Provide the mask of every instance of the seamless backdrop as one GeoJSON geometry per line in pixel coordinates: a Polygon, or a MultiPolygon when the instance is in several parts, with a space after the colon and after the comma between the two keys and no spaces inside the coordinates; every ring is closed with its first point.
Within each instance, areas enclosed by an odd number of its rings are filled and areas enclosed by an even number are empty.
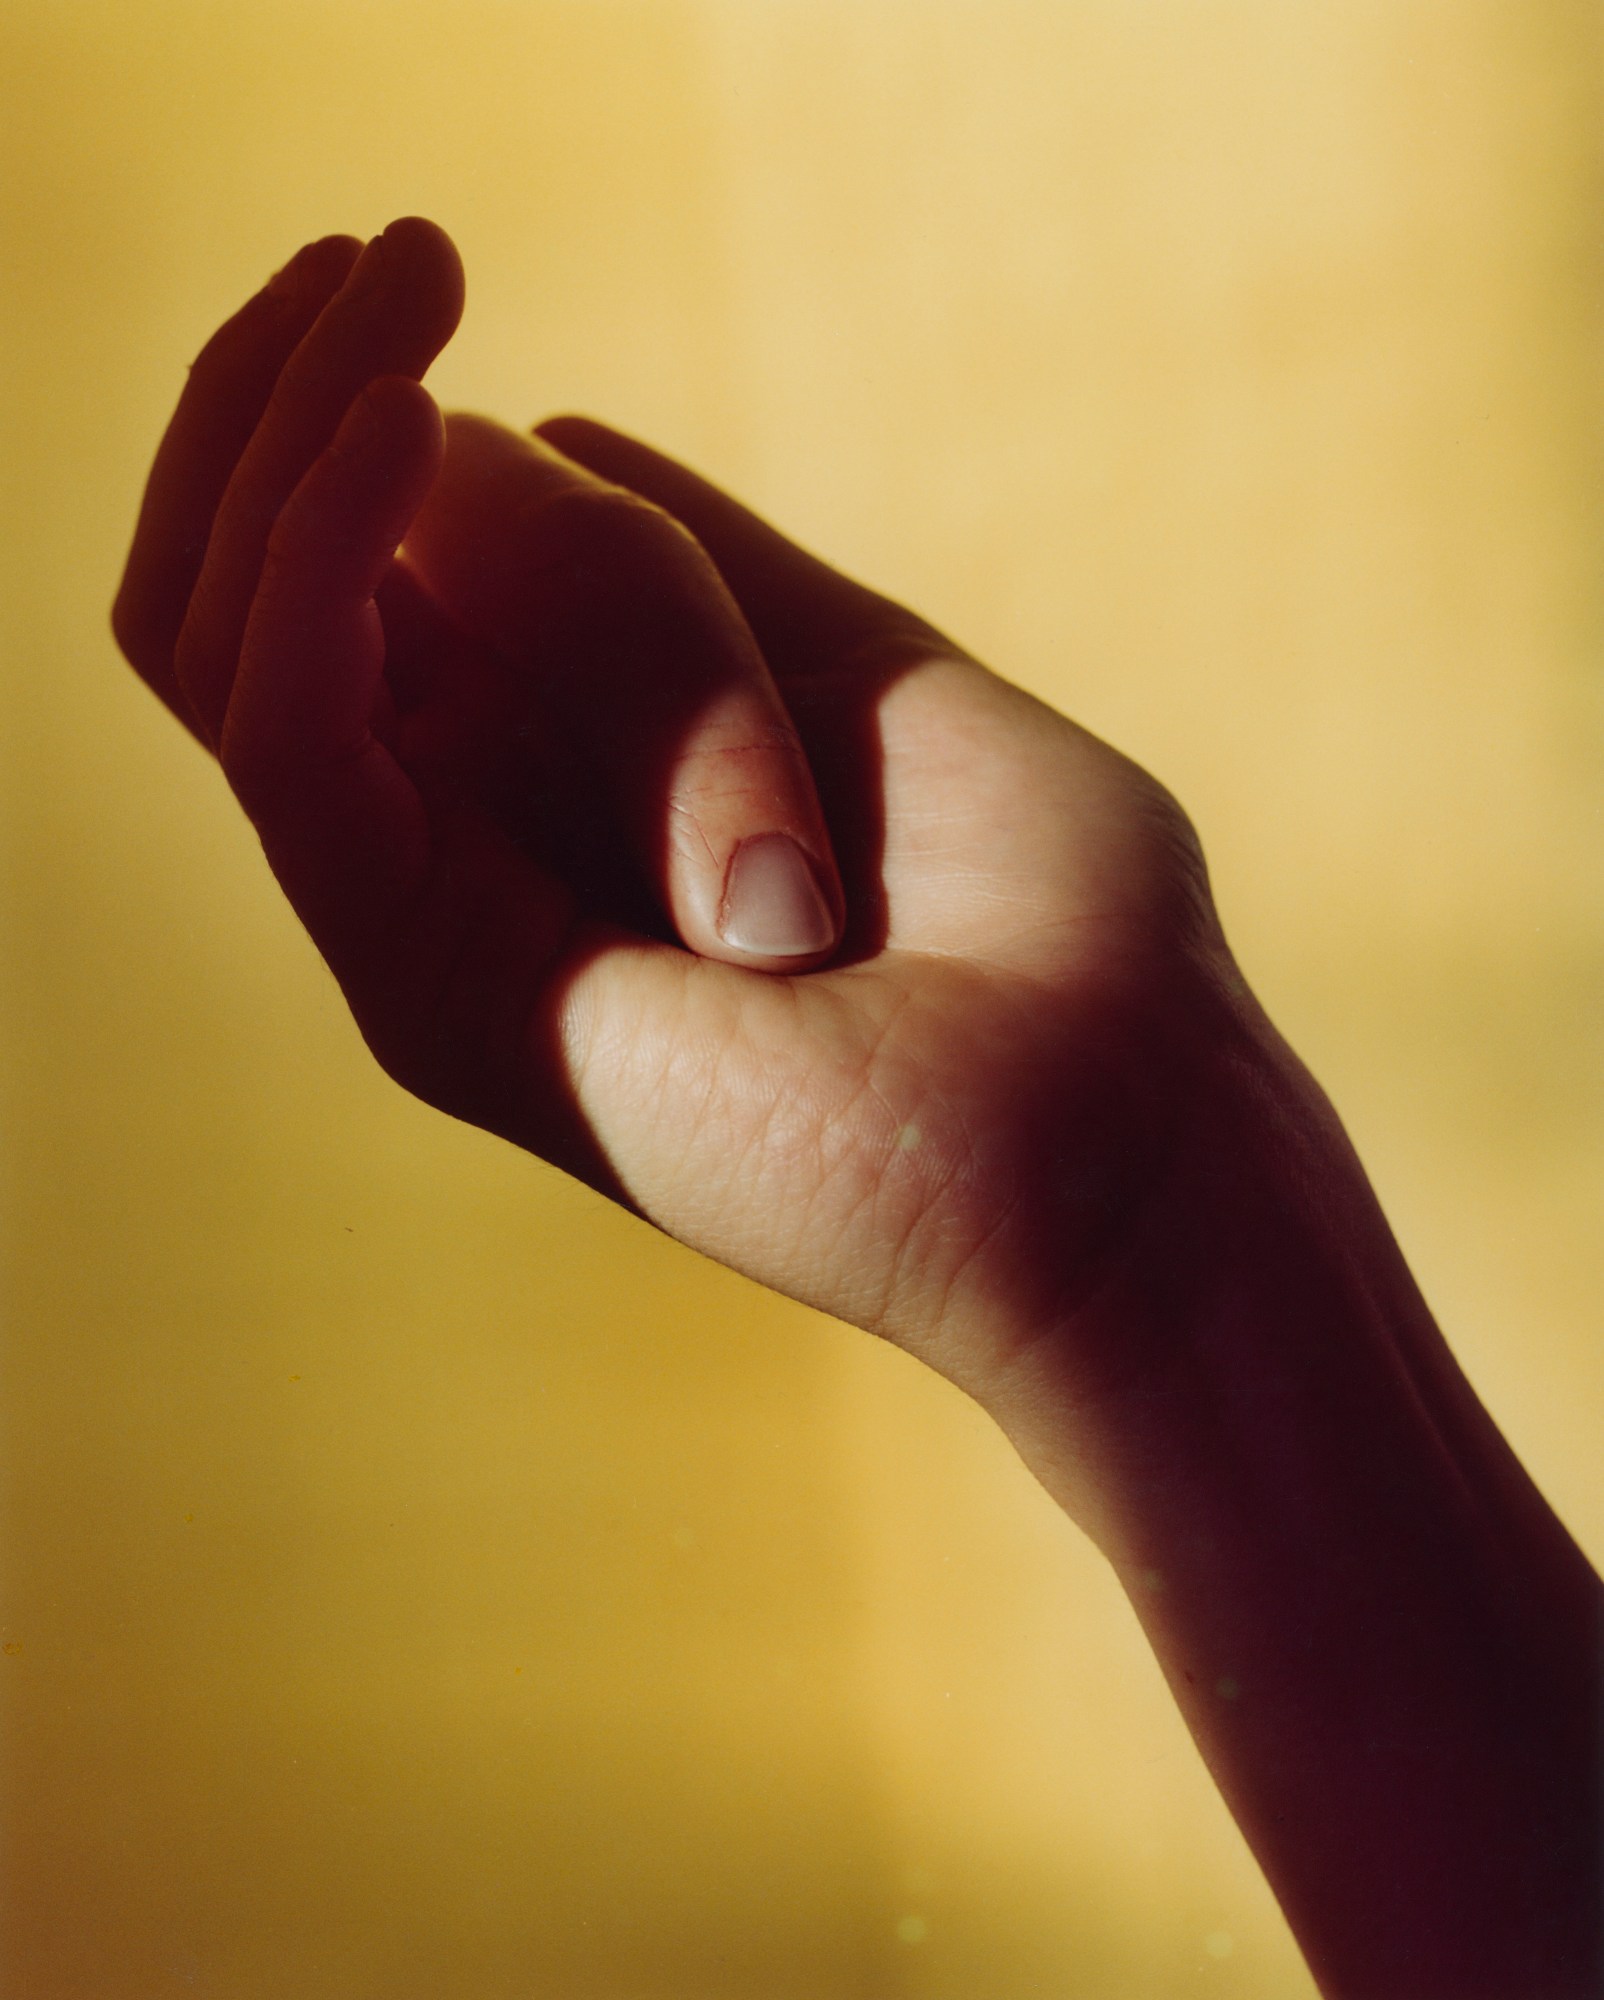
{"type": "Polygon", "coordinates": [[[203,336],[306,237],[428,212],[464,249],[470,306],[435,393],[514,421],[588,409],[680,453],[1156,770],[1199,821],[1242,965],[1346,1117],[1417,1270],[1474,1380],[1583,1544],[1601,1550],[1601,916],[1600,21],[1583,0],[692,0],[13,0],[0,21],[3,220],[4,1094],[6,1914],[0,1983],[20,2000],[1171,2000],[1282,2000],[1313,1991],[1112,1583],[975,1410],[908,1360],[706,1265],[538,1165],[399,1096],[372,1067],[212,769],[114,657],[106,615],[150,451],[203,336]]]}

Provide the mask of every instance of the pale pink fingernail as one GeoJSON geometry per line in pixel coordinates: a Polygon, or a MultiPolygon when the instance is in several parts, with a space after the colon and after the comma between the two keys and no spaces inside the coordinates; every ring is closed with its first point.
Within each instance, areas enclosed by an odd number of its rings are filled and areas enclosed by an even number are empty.
{"type": "Polygon", "coordinates": [[[731,947],[757,955],[783,957],[814,956],[835,943],[835,922],[806,855],[790,835],[775,833],[745,839],[736,849],[729,864],[718,924],[719,934],[731,947]]]}

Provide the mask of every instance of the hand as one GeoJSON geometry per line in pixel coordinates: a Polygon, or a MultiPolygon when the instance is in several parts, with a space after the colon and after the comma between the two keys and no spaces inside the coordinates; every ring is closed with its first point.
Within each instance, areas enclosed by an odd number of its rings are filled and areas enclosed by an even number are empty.
{"type": "Polygon", "coordinates": [[[831,572],[684,469],[596,424],[561,419],[528,440],[475,417],[441,421],[416,379],[456,325],[461,270],[441,231],[412,219],[367,247],[339,237],[310,246],[202,352],[156,462],[114,619],[122,649],[157,692],[213,749],[377,1057],[408,1090],[576,1172],[722,1262],[908,1346],[991,1403],[1025,1356],[1077,1402],[1156,1366],[1165,1335],[1088,1309],[1139,1252],[1197,1241],[1195,1182],[1216,1149],[1217,1077],[1270,1048],[1229,966],[1190,827],[1165,791],[1114,751],[988,672],[912,614],[831,572]]]}
{"type": "Polygon", "coordinates": [[[1169,795],[1115,752],[996,678],[910,613],[834,574],[685,470],[598,425],[562,419],[526,440],[475,417],[443,423],[417,379],[456,325],[461,270],[439,230],[410,220],[365,249],[339,237],[311,246],[201,354],[156,462],[113,622],[128,658],[219,759],[378,1059],[410,1090],[579,1174],[711,1255],[917,1351],[983,1401],[1125,1579],[1184,1714],[1328,1993],[1575,1996],[1597,1991],[1598,1584],[1451,1363],[1329,1108],[1249,999],[1219,934],[1196,841],[1169,795]]]}

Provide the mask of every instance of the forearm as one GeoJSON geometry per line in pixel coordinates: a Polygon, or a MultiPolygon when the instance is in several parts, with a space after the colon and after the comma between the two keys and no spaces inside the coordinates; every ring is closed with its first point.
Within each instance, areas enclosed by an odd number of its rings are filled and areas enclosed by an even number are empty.
{"type": "Polygon", "coordinates": [[[1120,1532],[1115,1560],[1207,1763],[1271,1881],[1318,1977],[1332,1994],[1411,2000],[1531,2000],[1597,1994],[1597,1863],[1596,1602],[1578,1574],[1566,1588],[1562,1572],[1574,1558],[1558,1525],[1528,1546],[1481,1503],[1478,1470],[1453,1460],[1427,1416],[1399,1383],[1354,1368],[1277,1370],[1269,1363],[1247,1389],[1195,1382],[1185,1407],[1156,1408],[1144,1433],[1126,1435],[1132,1477],[1112,1501],[1120,1532]],[[1257,1443],[1263,1403],[1275,1404],[1277,1432],[1257,1443]]]}
{"type": "Polygon", "coordinates": [[[1576,2000],[1599,1993],[1600,1590],[1593,1572],[1515,1461],[1435,1333],[1352,1156],[1302,1072],[1272,1062],[1268,1117],[1262,1080],[1221,1115],[1223,1149],[1184,1221],[1157,1235],[1094,1309],[1127,1316],[1137,1350],[1153,1314],[1170,1319],[1171,1359],[1121,1392],[1061,1417],[1061,1450],[1049,1437],[1051,1346],[1034,1348],[1035,1385],[1003,1419],[1037,1469],[1087,1521],[1129,1592],[1204,1758],[1272,1884],[1324,1990],[1350,2000],[1576,2000]]]}

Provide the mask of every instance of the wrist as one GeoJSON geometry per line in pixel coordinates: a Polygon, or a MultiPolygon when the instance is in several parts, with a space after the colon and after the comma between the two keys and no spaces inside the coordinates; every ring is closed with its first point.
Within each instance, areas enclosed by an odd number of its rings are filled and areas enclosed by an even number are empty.
{"type": "MultiPolygon", "coordinates": [[[[1442,1345],[1345,1132],[1322,1092],[1234,975],[1210,968],[1141,1023],[1139,1059],[1124,1066],[1140,1080],[1116,1111],[1138,1164],[1124,1177],[1131,1188],[1095,1260],[1079,1249],[1086,1234],[1043,1212],[1032,1228],[1042,1244],[1018,1259],[1033,1274],[1049,1266],[1049,1278],[1020,1286],[1015,1302],[990,1301],[992,1338],[973,1344],[995,1362],[980,1380],[962,1384],[985,1405],[1061,1503],[1081,1516],[1086,1461],[1112,1454],[1095,1483],[1115,1490],[1148,1449],[1169,1449],[1224,1397],[1278,1398],[1312,1418],[1359,1373],[1384,1401],[1406,1390],[1413,1358],[1442,1345]],[[1078,1246],[1073,1286],[1055,1290],[1050,1266],[1065,1240],[1078,1246]]],[[[1094,1536],[1117,1561],[1114,1521],[1094,1536]]]]}
{"type": "Polygon", "coordinates": [[[1142,1621],[1195,1739],[1327,1991],[1390,1996],[1587,1993],[1596,1974],[1599,1595],[1591,1570],[1504,1445],[1435,1329],[1350,1147],[1319,1090],[1249,1004],[1194,1074],[1192,1103],[1163,1197],[1150,1203],[1078,1320],[1021,1340],[989,1406],[1033,1470],[1108,1556],[1142,1621]],[[1077,1357],[1125,1355],[1089,1386],[1077,1357]]]}

